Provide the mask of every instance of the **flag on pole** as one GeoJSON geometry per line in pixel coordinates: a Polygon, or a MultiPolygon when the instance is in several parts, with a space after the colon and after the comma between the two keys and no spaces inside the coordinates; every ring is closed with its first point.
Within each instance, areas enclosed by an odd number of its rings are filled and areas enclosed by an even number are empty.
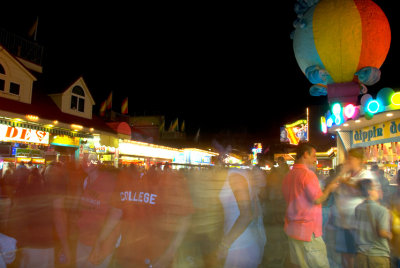
{"type": "Polygon", "coordinates": [[[107,105],[107,109],[111,109],[112,107],[112,93],[111,91],[107,99],[106,100],[107,105]]]}
{"type": "Polygon", "coordinates": [[[103,101],[100,107],[100,116],[104,116],[106,111],[107,104],[106,100],[104,101],[103,101]]]}
{"type": "Polygon", "coordinates": [[[160,132],[164,132],[165,128],[165,121],[164,119],[159,128],[159,130],[160,132]]]}
{"type": "Polygon", "coordinates": [[[194,139],[194,140],[197,144],[199,142],[200,130],[199,128],[194,139]]]}
{"type": "Polygon", "coordinates": [[[169,131],[177,131],[178,129],[178,117],[171,125],[169,131]]]}
{"type": "Polygon", "coordinates": [[[185,121],[183,121],[181,127],[181,132],[184,132],[185,130],[185,121]]]}
{"type": "Polygon", "coordinates": [[[32,38],[36,41],[37,34],[38,22],[38,17],[37,17],[35,22],[31,28],[30,29],[28,33],[29,38],[30,37],[34,37],[32,38]]]}
{"type": "Polygon", "coordinates": [[[122,103],[121,109],[121,113],[124,114],[128,114],[128,97],[124,99],[122,103]]]}

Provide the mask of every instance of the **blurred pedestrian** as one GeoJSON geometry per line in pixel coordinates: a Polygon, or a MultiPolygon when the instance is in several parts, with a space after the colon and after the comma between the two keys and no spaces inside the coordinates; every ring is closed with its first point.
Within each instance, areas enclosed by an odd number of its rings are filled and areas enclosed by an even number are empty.
{"type": "Polygon", "coordinates": [[[322,192],[316,174],[309,169],[316,163],[316,150],[311,144],[305,143],[299,145],[297,149],[296,160],[292,170],[286,176],[283,182],[282,189],[286,202],[285,231],[289,240],[290,255],[292,263],[302,267],[329,267],[327,255],[326,246],[322,238],[322,213],[321,204],[328,198],[329,194],[337,188],[338,185],[335,180],[325,187],[324,193],[322,192]]]}
{"type": "Polygon", "coordinates": [[[58,203],[59,198],[65,195],[66,187],[60,187],[60,185],[66,185],[66,181],[58,181],[63,178],[59,176],[53,178],[53,180],[45,182],[38,169],[35,167],[31,169],[29,176],[19,183],[15,196],[14,205],[11,212],[9,228],[12,236],[16,238],[20,250],[17,259],[17,267],[54,267],[56,260],[55,246],[58,240],[67,239],[58,230],[65,229],[66,223],[57,217],[58,203]]]}
{"type": "Polygon", "coordinates": [[[225,220],[224,227],[224,235],[220,243],[218,251],[218,257],[224,261],[224,267],[258,267],[262,260],[266,239],[263,221],[263,217],[260,203],[257,195],[259,186],[252,181],[251,174],[245,170],[231,169],[228,173],[225,183],[220,193],[220,199],[224,209],[225,220]]]}
{"type": "Polygon", "coordinates": [[[336,251],[341,253],[343,267],[348,268],[354,267],[354,259],[357,252],[355,241],[355,208],[366,199],[361,193],[357,184],[357,183],[363,179],[369,179],[373,181],[373,184],[377,191],[381,191],[380,184],[375,175],[364,167],[364,162],[365,158],[363,148],[353,148],[348,151],[346,159],[341,172],[338,176],[341,183],[340,186],[335,193],[335,203],[338,215],[335,217],[337,229],[336,232],[336,251]]]}
{"type": "Polygon", "coordinates": [[[142,183],[138,183],[138,181],[125,177],[118,181],[114,195],[111,210],[103,227],[90,258],[95,263],[102,260],[100,258],[105,239],[112,233],[119,224],[121,224],[121,243],[117,250],[115,255],[116,267],[151,267],[155,268],[168,267],[173,263],[176,253],[182,242],[189,227],[190,221],[190,217],[193,212],[192,202],[188,190],[187,186],[182,178],[175,172],[165,172],[161,173],[157,172],[152,174],[152,180],[142,183]],[[163,178],[154,179],[155,174],[163,178]]]}
{"type": "MultiPolygon", "coordinates": [[[[89,258],[95,248],[97,240],[111,208],[111,198],[115,188],[117,174],[113,168],[109,168],[94,164],[95,163],[89,163],[85,170],[88,175],[84,181],[82,194],[81,194],[78,207],[79,213],[79,217],[77,221],[78,235],[78,239],[76,253],[76,264],[77,268],[84,267],[99,267],[106,268],[110,263],[115,246],[107,249],[103,256],[102,260],[96,264],[89,258]]],[[[108,236],[104,239],[114,239],[108,236]]],[[[118,236],[115,240],[114,245],[116,244],[118,236]]]]}
{"type": "Polygon", "coordinates": [[[397,176],[397,188],[393,194],[388,198],[389,202],[389,208],[391,213],[392,221],[391,225],[393,238],[390,242],[391,248],[391,252],[393,259],[393,267],[400,268],[400,176],[397,176]]]}
{"type": "Polygon", "coordinates": [[[389,181],[384,175],[384,171],[383,169],[379,169],[378,165],[374,165],[371,167],[371,171],[375,173],[375,175],[378,179],[379,180],[382,192],[382,195],[379,200],[383,205],[388,206],[388,198],[390,194],[390,186],[389,181]]]}
{"type": "Polygon", "coordinates": [[[358,182],[362,195],[367,198],[365,201],[357,206],[355,210],[356,224],[356,233],[357,255],[355,261],[355,267],[360,268],[369,268],[382,267],[390,268],[390,250],[388,241],[393,237],[390,231],[390,214],[386,207],[379,204],[380,194],[374,186],[372,180],[364,179],[358,182]]]}

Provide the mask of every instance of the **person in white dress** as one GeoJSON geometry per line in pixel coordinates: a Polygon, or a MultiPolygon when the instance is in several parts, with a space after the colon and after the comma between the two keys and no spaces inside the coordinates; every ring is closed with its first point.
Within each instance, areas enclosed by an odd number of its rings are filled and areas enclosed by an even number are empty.
{"type": "Polygon", "coordinates": [[[263,222],[260,203],[257,194],[260,186],[260,183],[253,180],[250,172],[245,170],[232,169],[228,171],[227,178],[219,196],[224,209],[224,235],[219,245],[217,255],[221,260],[225,259],[224,263],[224,267],[255,268],[262,262],[263,255],[266,239],[263,222]]]}

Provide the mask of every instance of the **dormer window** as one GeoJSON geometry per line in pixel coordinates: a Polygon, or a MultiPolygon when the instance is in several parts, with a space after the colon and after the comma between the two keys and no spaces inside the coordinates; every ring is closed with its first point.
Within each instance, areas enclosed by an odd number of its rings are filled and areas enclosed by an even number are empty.
{"type": "Polygon", "coordinates": [[[76,110],[80,112],[84,112],[85,104],[85,94],[83,88],[79,86],[75,86],[72,90],[71,99],[71,108],[72,110],[76,110]]]}

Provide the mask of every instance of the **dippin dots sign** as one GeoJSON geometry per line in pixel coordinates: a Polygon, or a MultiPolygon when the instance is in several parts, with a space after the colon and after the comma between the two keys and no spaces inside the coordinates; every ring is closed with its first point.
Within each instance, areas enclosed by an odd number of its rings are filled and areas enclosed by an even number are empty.
{"type": "Polygon", "coordinates": [[[400,136],[400,119],[398,120],[389,121],[379,124],[375,125],[361,129],[353,131],[353,143],[356,144],[368,142],[375,141],[392,138],[400,136]]]}
{"type": "Polygon", "coordinates": [[[14,127],[5,125],[0,125],[0,140],[4,141],[21,142],[26,142],[44,144],[49,144],[49,132],[18,127],[14,127]]]}

